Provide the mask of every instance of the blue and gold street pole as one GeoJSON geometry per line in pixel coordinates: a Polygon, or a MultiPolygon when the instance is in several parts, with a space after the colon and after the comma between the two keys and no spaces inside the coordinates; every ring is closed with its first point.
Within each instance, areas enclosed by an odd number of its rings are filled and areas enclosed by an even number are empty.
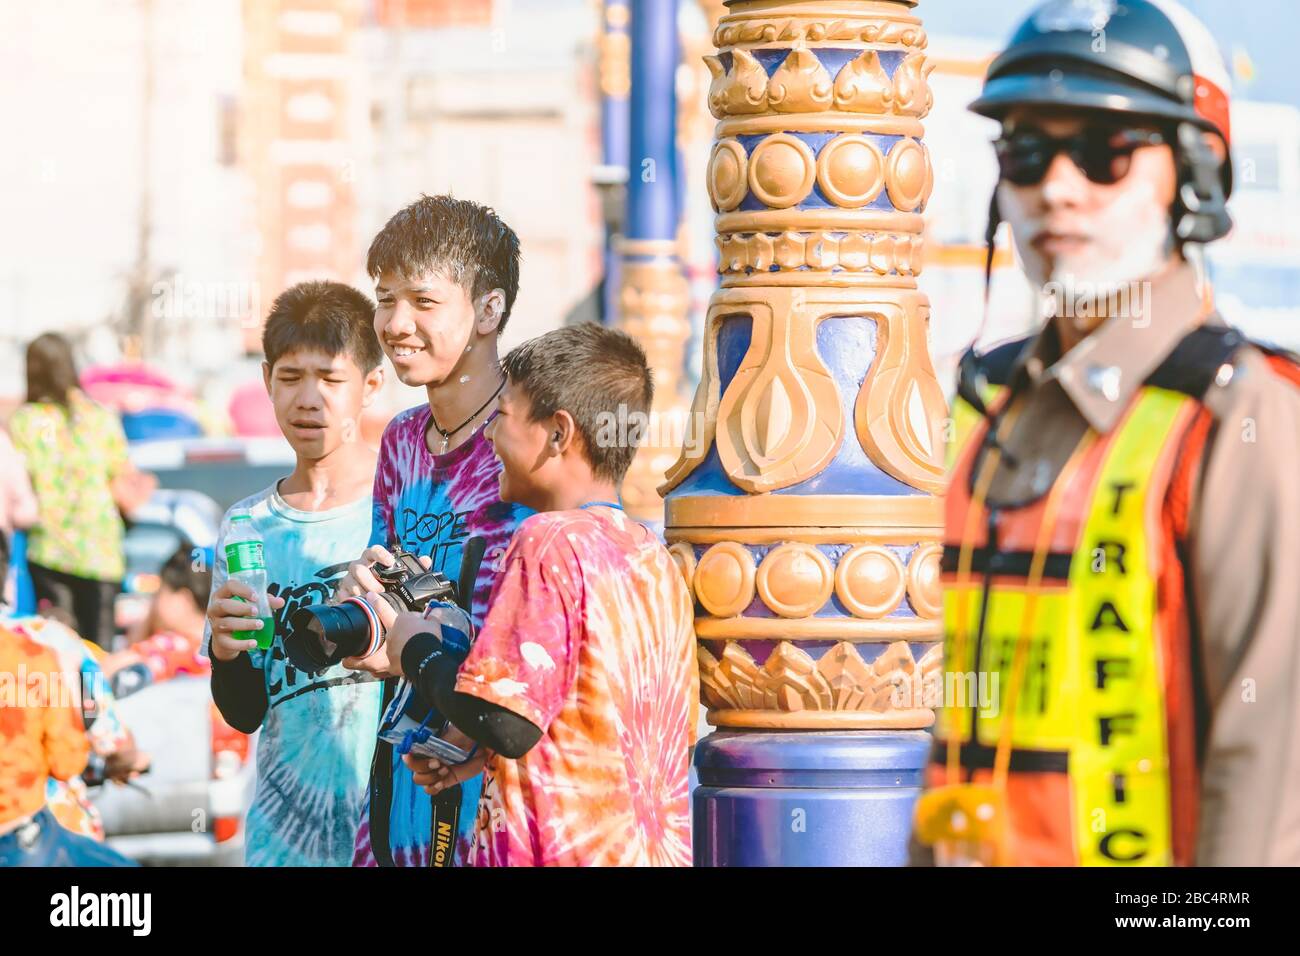
{"type": "Polygon", "coordinates": [[[632,0],[630,32],[632,40],[629,168],[624,236],[621,242],[619,326],[642,344],[655,377],[655,400],[645,442],[633,462],[623,485],[623,504],[629,514],[657,528],[663,525],[663,502],[656,487],[678,454],[687,400],[682,393],[685,344],[689,336],[689,292],[676,241],[679,223],[676,76],[680,55],[676,0],[632,0]]]}
{"type": "Polygon", "coordinates": [[[599,49],[599,83],[601,95],[601,123],[602,147],[601,168],[597,171],[596,183],[602,190],[602,197],[607,206],[604,216],[606,224],[604,259],[605,279],[602,310],[605,320],[611,324],[616,321],[620,279],[617,225],[620,190],[627,180],[630,137],[630,36],[628,32],[631,14],[629,0],[604,0],[602,14],[602,31],[599,49]]]}
{"type": "Polygon", "coordinates": [[[696,599],[702,697],[717,732],[700,741],[695,758],[700,780],[693,802],[696,865],[901,865],[929,748],[934,682],[941,673],[941,423],[948,413],[927,352],[928,300],[916,287],[921,265],[922,212],[934,179],[921,121],[931,107],[925,33],[910,0],[731,0],[715,32],[710,107],[718,122],[706,183],[716,215],[721,281],[707,311],[701,374],[680,459],[666,474],[666,540],[696,599]]]}

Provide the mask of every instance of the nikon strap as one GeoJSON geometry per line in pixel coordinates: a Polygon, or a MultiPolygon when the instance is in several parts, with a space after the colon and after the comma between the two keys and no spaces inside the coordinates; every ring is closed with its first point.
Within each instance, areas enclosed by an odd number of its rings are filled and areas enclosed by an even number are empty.
{"type": "Polygon", "coordinates": [[[452,867],[456,865],[455,853],[462,796],[462,785],[457,785],[444,790],[431,798],[432,815],[431,840],[429,862],[430,867],[452,867]]]}
{"type": "MultiPolygon", "coordinates": [[[[389,837],[392,800],[393,770],[392,745],[378,737],[372,761],[369,809],[370,835],[372,852],[379,867],[394,867],[389,837]]],[[[394,696],[398,681],[394,677],[383,681],[381,713],[385,712],[394,696]]]]}

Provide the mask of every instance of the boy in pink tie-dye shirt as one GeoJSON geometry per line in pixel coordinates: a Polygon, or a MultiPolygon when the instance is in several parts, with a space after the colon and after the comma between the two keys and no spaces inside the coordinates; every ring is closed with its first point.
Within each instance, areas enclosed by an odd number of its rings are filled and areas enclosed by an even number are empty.
{"type": "MultiPolygon", "coordinates": [[[[386,648],[392,663],[467,736],[489,751],[469,861],[477,865],[690,865],[688,770],[698,696],[691,599],[676,565],[655,535],[622,512],[616,492],[636,448],[616,441],[610,422],[635,420],[650,409],[653,386],[642,349],[621,332],[585,325],[556,330],[515,350],[504,360],[508,381],[487,436],[502,464],[501,497],[540,512],[522,522],[504,558],[481,632],[463,662],[438,640],[438,625],[415,615],[392,616],[386,648]]],[[[458,766],[407,758],[417,781],[433,793],[459,780],[458,766]]]]}

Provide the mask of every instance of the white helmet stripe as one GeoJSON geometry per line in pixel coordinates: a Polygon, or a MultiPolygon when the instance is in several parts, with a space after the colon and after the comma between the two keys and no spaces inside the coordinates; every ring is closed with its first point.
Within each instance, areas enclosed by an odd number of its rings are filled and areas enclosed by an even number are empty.
{"type": "Polygon", "coordinates": [[[1175,0],[1148,0],[1167,16],[1184,42],[1190,57],[1194,74],[1210,82],[1226,95],[1231,96],[1231,84],[1230,75],[1215,39],[1203,22],[1175,0]]]}

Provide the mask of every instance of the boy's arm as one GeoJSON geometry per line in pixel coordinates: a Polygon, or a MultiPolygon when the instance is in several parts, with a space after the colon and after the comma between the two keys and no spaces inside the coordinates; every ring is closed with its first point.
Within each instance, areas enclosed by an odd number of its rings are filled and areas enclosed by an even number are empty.
{"type": "Polygon", "coordinates": [[[528,534],[522,525],[508,551],[482,628],[449,691],[446,685],[448,665],[435,658],[420,666],[428,651],[417,657],[420,648],[403,650],[403,664],[431,673],[426,680],[435,702],[460,730],[504,756],[516,759],[537,743],[563,707],[576,678],[582,629],[579,605],[572,595],[581,591],[581,567],[572,551],[552,529],[533,528],[528,534]],[[483,736],[498,738],[491,744],[483,736]]]}
{"type": "Polygon", "coordinates": [[[223,519],[215,550],[212,572],[212,591],[205,621],[202,651],[208,654],[212,664],[210,684],[213,699],[225,720],[234,728],[245,734],[251,734],[260,727],[269,703],[262,669],[255,666],[247,653],[237,654],[232,660],[224,661],[211,652],[212,623],[214,604],[228,580],[228,571],[224,555],[224,541],[228,520],[223,519]]]}
{"type": "Polygon", "coordinates": [[[235,729],[245,734],[251,734],[259,729],[268,707],[268,702],[263,671],[254,664],[247,653],[241,653],[229,662],[212,657],[211,689],[213,698],[224,719],[235,729]]]}
{"type": "Polygon", "coordinates": [[[456,658],[441,651],[441,643],[435,634],[424,633],[413,636],[402,651],[403,674],[411,681],[425,702],[430,703],[458,729],[482,746],[510,759],[519,759],[541,739],[542,730],[529,720],[497,704],[454,690],[461,663],[456,658]]]}
{"type": "Polygon", "coordinates": [[[1217,420],[1192,514],[1190,532],[1192,581],[1208,721],[1200,730],[1204,756],[1201,769],[1196,866],[1293,866],[1300,863],[1300,804],[1294,796],[1300,787],[1300,589],[1295,588],[1295,570],[1300,564],[1300,496],[1295,477],[1300,465],[1295,435],[1300,434],[1300,390],[1270,369],[1265,358],[1246,349],[1228,386],[1211,390],[1206,399],[1217,420]]]}

